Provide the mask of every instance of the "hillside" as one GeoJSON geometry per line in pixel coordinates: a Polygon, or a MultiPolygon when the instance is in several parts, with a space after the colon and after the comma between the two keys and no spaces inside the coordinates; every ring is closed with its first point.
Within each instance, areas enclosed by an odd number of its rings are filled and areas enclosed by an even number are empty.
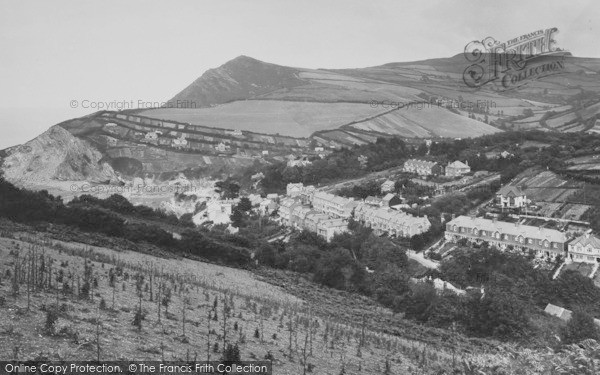
{"type": "Polygon", "coordinates": [[[463,54],[451,57],[411,62],[391,63],[373,67],[353,69],[317,69],[290,68],[261,62],[244,56],[236,58],[217,69],[208,71],[173,99],[193,100],[199,108],[169,108],[144,110],[141,115],[224,129],[237,129],[283,135],[307,137],[313,132],[318,132],[318,140],[326,145],[339,146],[365,143],[364,132],[371,136],[391,134],[412,138],[472,137],[508,129],[530,129],[541,128],[568,132],[589,130],[599,116],[600,65],[595,59],[579,58],[566,54],[562,57],[565,67],[557,74],[533,80],[510,90],[499,90],[491,85],[472,90],[463,83],[462,73],[468,65],[463,54]],[[424,102],[430,106],[418,110],[433,114],[415,116],[409,121],[395,112],[412,104],[424,102]],[[336,120],[324,121],[328,116],[335,116],[336,120]],[[450,113],[445,115],[435,109],[442,109],[450,113]]]}
{"type": "Polygon", "coordinates": [[[47,268],[35,268],[35,275],[28,284],[25,280],[0,284],[0,311],[8,317],[0,323],[0,356],[25,360],[42,357],[57,359],[86,360],[189,360],[220,359],[224,343],[238,343],[242,360],[273,360],[274,374],[298,374],[306,366],[318,374],[338,374],[343,367],[346,374],[381,373],[387,365],[393,373],[437,374],[443,369],[489,368],[499,366],[510,371],[530,361],[531,351],[514,359],[507,354],[515,349],[493,341],[469,340],[459,335],[453,335],[451,348],[443,331],[408,326],[393,334],[382,332],[378,320],[359,323],[361,314],[383,321],[393,319],[389,311],[371,305],[367,302],[329,290],[323,291],[304,281],[302,299],[247,272],[185,259],[156,257],[129,251],[56,240],[3,221],[0,239],[0,271],[19,280],[34,259],[47,268]],[[134,322],[138,308],[143,317],[137,326],[134,322]],[[324,291],[331,296],[330,301],[323,296],[324,291]],[[340,307],[346,310],[346,314],[339,314],[340,307]],[[7,236],[6,229],[15,233],[7,236]]]}
{"type": "Polygon", "coordinates": [[[169,101],[175,103],[180,102],[184,103],[191,102],[198,107],[205,107],[215,104],[224,103],[235,100],[242,100],[283,88],[290,88],[306,83],[296,77],[297,69],[270,64],[242,55],[215,69],[209,70],[169,101]]]}
{"type": "Polygon", "coordinates": [[[59,123],[89,149],[91,163],[82,158],[81,146],[65,154],[74,144],[48,143],[43,139],[31,141],[39,146],[26,157],[28,146],[7,159],[4,170],[13,182],[84,180],[106,182],[114,178],[106,164],[124,178],[149,176],[163,182],[183,171],[191,177],[229,175],[256,163],[267,164],[284,160],[290,155],[314,157],[342,148],[372,143],[381,137],[399,136],[412,143],[421,139],[470,138],[511,130],[539,129],[548,131],[575,132],[593,131],[600,116],[600,63],[594,59],[565,56],[565,69],[558,74],[531,81],[512,90],[500,91],[489,85],[476,90],[466,87],[461,78],[466,62],[461,54],[453,57],[382,65],[373,67],[337,70],[293,68],[267,63],[245,56],[241,56],[205,73],[171,100],[172,107],[115,112],[105,111],[59,123]],[[39,162],[45,158],[37,152],[53,155],[52,160],[61,160],[54,165],[39,162]],[[177,108],[176,101],[186,108],[177,108]]]}

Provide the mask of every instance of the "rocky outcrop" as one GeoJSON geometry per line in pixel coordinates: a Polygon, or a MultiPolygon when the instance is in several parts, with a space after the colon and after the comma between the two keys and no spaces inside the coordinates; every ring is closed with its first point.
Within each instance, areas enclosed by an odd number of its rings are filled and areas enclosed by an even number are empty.
{"type": "Polygon", "coordinates": [[[5,178],[9,181],[18,185],[29,184],[42,184],[54,181],[84,181],[102,183],[118,182],[118,176],[109,164],[102,161],[103,155],[87,142],[75,137],[68,131],[59,126],[54,126],[36,138],[22,145],[8,149],[2,163],[1,169],[5,178]]]}

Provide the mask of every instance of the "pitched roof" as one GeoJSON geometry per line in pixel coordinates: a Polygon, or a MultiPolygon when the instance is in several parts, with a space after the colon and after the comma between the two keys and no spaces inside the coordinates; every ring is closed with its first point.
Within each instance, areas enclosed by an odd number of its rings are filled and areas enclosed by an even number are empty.
{"type": "Polygon", "coordinates": [[[574,239],[571,243],[571,245],[575,245],[580,244],[585,247],[589,244],[590,245],[595,249],[600,249],[600,238],[597,237],[593,234],[586,234],[574,239]]]}
{"type": "Polygon", "coordinates": [[[570,319],[571,317],[572,312],[571,311],[566,309],[549,303],[546,307],[544,311],[549,314],[557,317],[561,319],[566,321],[570,319]]]}
{"type": "Polygon", "coordinates": [[[470,169],[470,167],[464,163],[460,161],[456,160],[455,162],[449,163],[447,167],[450,168],[458,168],[462,169],[466,168],[470,169]]]}
{"type": "Polygon", "coordinates": [[[503,187],[498,191],[498,194],[500,194],[503,196],[524,196],[525,194],[521,189],[516,186],[512,185],[508,185],[503,187]]]}
{"type": "Polygon", "coordinates": [[[395,194],[391,193],[386,194],[383,198],[383,201],[389,201],[395,197],[395,194]]]}
{"type": "Polygon", "coordinates": [[[365,198],[365,203],[369,204],[373,204],[377,205],[381,204],[382,200],[382,199],[377,197],[371,196],[367,196],[369,197],[365,198]]]}
{"type": "Polygon", "coordinates": [[[420,167],[430,168],[438,164],[437,163],[437,162],[422,160],[415,159],[411,159],[407,161],[406,160],[405,164],[414,165],[420,167]]]}
{"type": "Polygon", "coordinates": [[[534,226],[524,225],[501,221],[495,221],[479,217],[474,218],[462,215],[448,222],[449,225],[456,225],[460,227],[475,228],[479,230],[484,230],[494,232],[498,231],[499,233],[517,236],[522,236],[526,238],[542,239],[546,239],[549,241],[559,243],[565,243],[567,239],[564,233],[554,229],[545,228],[534,226]]]}

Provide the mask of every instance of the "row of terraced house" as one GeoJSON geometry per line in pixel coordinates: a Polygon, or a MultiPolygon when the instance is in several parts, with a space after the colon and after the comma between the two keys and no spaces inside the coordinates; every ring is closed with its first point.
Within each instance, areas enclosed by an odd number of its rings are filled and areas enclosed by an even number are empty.
{"type": "Polygon", "coordinates": [[[510,247],[516,250],[533,251],[537,256],[554,257],[559,256],[570,261],[592,263],[600,263],[600,239],[591,232],[570,240],[564,232],[554,229],[512,223],[479,217],[459,216],[446,223],[445,240],[454,242],[464,239],[470,242],[479,243],[486,242],[502,250],[510,247]]]}
{"type": "Polygon", "coordinates": [[[304,186],[300,184],[289,184],[287,188],[288,197],[280,201],[279,215],[284,225],[300,229],[306,229],[317,233],[324,238],[329,241],[337,234],[347,231],[348,222],[352,217],[362,224],[373,229],[374,233],[378,235],[386,234],[395,237],[410,237],[427,231],[431,225],[427,217],[418,217],[380,205],[375,205],[365,201],[359,201],[316,190],[313,186],[304,186]]]}

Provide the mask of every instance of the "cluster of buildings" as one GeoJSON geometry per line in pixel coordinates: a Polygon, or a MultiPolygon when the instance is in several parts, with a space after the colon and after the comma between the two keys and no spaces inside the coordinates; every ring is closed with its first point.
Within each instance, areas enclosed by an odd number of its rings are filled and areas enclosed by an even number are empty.
{"type": "Polygon", "coordinates": [[[356,206],[354,214],[355,220],[372,229],[375,234],[380,235],[386,233],[390,236],[395,237],[411,237],[422,233],[428,230],[431,225],[426,215],[423,217],[416,217],[407,213],[389,208],[376,205],[372,205],[365,202],[356,206]]]}
{"type": "Polygon", "coordinates": [[[559,255],[564,259],[577,262],[600,263],[600,238],[590,233],[585,234],[570,240],[565,233],[558,230],[516,223],[512,223],[479,217],[459,216],[446,223],[445,240],[455,242],[462,239],[476,243],[486,242],[502,250],[510,247],[516,250],[532,251],[538,256],[555,257],[559,255]]]}
{"type": "Polygon", "coordinates": [[[378,235],[386,234],[396,237],[410,237],[427,231],[431,225],[427,217],[416,217],[401,211],[394,210],[390,207],[399,200],[395,195],[390,193],[382,198],[369,197],[363,201],[359,201],[316,190],[313,186],[305,186],[301,183],[287,185],[287,197],[280,202],[278,212],[283,224],[292,227],[312,231],[329,241],[337,234],[347,231],[348,221],[352,218],[364,225],[373,229],[374,233],[378,235]]]}
{"type": "Polygon", "coordinates": [[[346,219],[329,215],[302,203],[303,202],[296,198],[287,197],[280,202],[278,211],[282,224],[298,229],[304,229],[316,233],[327,241],[330,241],[337,234],[346,232],[348,224],[346,219]]]}
{"type": "Polygon", "coordinates": [[[450,163],[445,167],[436,162],[432,161],[413,159],[405,161],[403,168],[404,172],[416,174],[420,176],[431,176],[444,175],[447,177],[458,177],[470,173],[471,169],[468,164],[468,162],[455,161],[450,163]]]}

